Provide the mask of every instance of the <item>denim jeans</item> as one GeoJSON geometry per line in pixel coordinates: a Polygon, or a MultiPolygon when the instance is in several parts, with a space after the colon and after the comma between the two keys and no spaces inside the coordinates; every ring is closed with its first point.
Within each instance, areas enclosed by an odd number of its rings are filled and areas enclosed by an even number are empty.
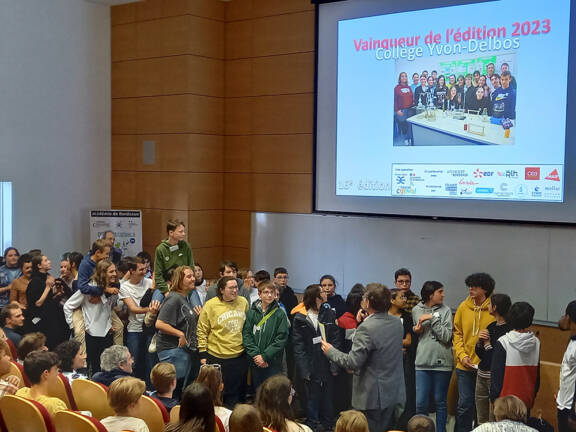
{"type": "Polygon", "coordinates": [[[458,388],[458,402],[457,407],[456,432],[468,432],[472,430],[475,417],[475,401],[476,371],[467,371],[459,369],[456,369],[458,388]]]}
{"type": "Polygon", "coordinates": [[[157,289],[153,291],[152,297],[152,301],[159,301],[161,304],[163,301],[165,296],[164,295],[159,289],[157,289]]]}
{"type": "Polygon", "coordinates": [[[146,372],[145,355],[147,350],[147,346],[145,346],[146,336],[141,332],[126,332],[126,345],[131,355],[134,360],[134,376],[144,380],[146,376],[146,372]]]}
{"type": "Polygon", "coordinates": [[[188,381],[188,377],[191,367],[191,354],[187,349],[181,348],[174,348],[158,352],[158,357],[161,362],[168,362],[173,364],[176,370],[177,386],[174,394],[180,395],[184,385],[188,381]]]}
{"type": "Polygon", "coordinates": [[[436,408],[436,432],[445,432],[446,428],[447,414],[447,398],[450,381],[452,373],[451,371],[416,370],[416,414],[429,415],[429,409],[430,393],[433,392],[434,400],[436,408]]]}

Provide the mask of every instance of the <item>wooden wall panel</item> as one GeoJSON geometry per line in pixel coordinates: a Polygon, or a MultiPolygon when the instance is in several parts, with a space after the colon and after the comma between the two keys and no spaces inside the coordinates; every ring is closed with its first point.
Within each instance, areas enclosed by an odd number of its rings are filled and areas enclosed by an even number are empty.
{"type": "Polygon", "coordinates": [[[298,135],[258,135],[253,137],[251,151],[253,172],[258,173],[283,173],[281,174],[294,173],[296,174],[303,173],[311,174],[313,162],[313,134],[300,134],[298,135]]]}
{"type": "Polygon", "coordinates": [[[253,210],[253,203],[252,198],[253,194],[252,175],[251,173],[224,173],[224,209],[229,210],[244,210],[249,211],[253,210]]]}
{"type": "Polygon", "coordinates": [[[243,20],[268,16],[306,11],[313,11],[314,7],[309,0],[293,0],[289,1],[285,0],[236,0],[227,5],[225,17],[227,21],[243,20]]]}
{"type": "Polygon", "coordinates": [[[252,91],[252,95],[268,95],[281,94],[312,93],[314,90],[314,81],[310,78],[314,76],[314,51],[309,52],[274,56],[272,57],[261,57],[253,59],[252,70],[252,80],[253,86],[252,91]]]}
{"type": "Polygon", "coordinates": [[[312,209],[312,174],[253,174],[253,210],[257,211],[278,212],[307,213],[311,213],[312,209]]]}
{"type": "Polygon", "coordinates": [[[257,134],[279,134],[302,133],[313,133],[313,94],[297,94],[293,95],[265,96],[253,98],[252,109],[253,132],[257,134]]]}
{"type": "Polygon", "coordinates": [[[252,170],[252,161],[251,148],[254,137],[250,135],[240,135],[236,136],[225,136],[224,163],[224,169],[226,173],[251,172],[252,170]]]}
{"type": "Polygon", "coordinates": [[[253,56],[262,56],[301,52],[314,51],[314,12],[302,12],[300,13],[286,14],[257,19],[254,20],[253,34],[258,36],[253,38],[252,44],[253,56]]]}
{"type": "Polygon", "coordinates": [[[251,212],[249,211],[225,210],[223,214],[223,231],[224,229],[223,237],[223,244],[227,247],[236,247],[248,249],[250,248],[251,218],[251,212]]]}

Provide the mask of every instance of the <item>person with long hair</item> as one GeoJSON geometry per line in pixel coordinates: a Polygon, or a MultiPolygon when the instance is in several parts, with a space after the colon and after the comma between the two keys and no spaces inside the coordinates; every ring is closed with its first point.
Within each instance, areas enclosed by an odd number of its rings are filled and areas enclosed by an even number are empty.
{"type": "Polygon", "coordinates": [[[335,312],[337,318],[341,317],[345,313],[347,309],[345,300],[338,294],[336,294],[336,281],[333,275],[325,274],[320,279],[319,284],[324,292],[326,292],[327,298],[327,302],[330,306],[335,312]]]}
{"type": "Polygon", "coordinates": [[[463,107],[462,99],[463,97],[463,93],[459,92],[457,86],[452,86],[448,94],[447,106],[447,110],[451,110],[462,109],[463,107]]]}
{"type": "Polygon", "coordinates": [[[322,354],[320,343],[324,337],[328,342],[342,348],[342,333],[336,322],[336,314],[327,302],[327,291],[322,289],[319,285],[315,284],[307,287],[304,293],[302,306],[298,306],[291,312],[295,315],[293,323],[293,338],[296,366],[300,377],[304,379],[306,391],[308,425],[313,429],[318,429],[321,424],[330,431],[334,424],[334,409],[333,402],[334,376],[339,373],[339,368],[335,363],[331,362],[322,354]]]}
{"type": "MultiPolygon", "coordinates": [[[[267,379],[257,390],[255,404],[260,414],[264,426],[277,432],[312,432],[312,429],[305,425],[297,423],[294,419],[291,408],[293,393],[293,389],[290,381],[285,375],[277,375],[267,379]]],[[[329,395],[322,395],[319,397],[326,397],[329,395]]]]}
{"type": "Polygon", "coordinates": [[[428,410],[431,391],[433,394],[436,410],[436,424],[438,432],[445,432],[447,417],[447,398],[449,385],[453,367],[452,340],[452,316],[450,308],[443,304],[444,294],[443,284],[436,281],[426,281],[423,286],[421,292],[422,302],[415,306],[412,313],[414,325],[413,330],[419,337],[415,360],[416,374],[416,414],[428,415],[428,410]]]}
{"type": "Polygon", "coordinates": [[[434,94],[435,106],[439,109],[446,109],[446,103],[449,89],[446,85],[445,79],[444,75],[440,75],[438,78],[437,84],[434,90],[434,94]]]}
{"type": "Polygon", "coordinates": [[[158,357],[161,362],[168,362],[175,365],[178,383],[175,392],[178,396],[186,384],[191,373],[194,378],[197,373],[198,361],[197,354],[197,341],[196,334],[198,318],[197,313],[192,310],[188,301],[188,294],[195,289],[195,283],[194,270],[187,266],[180,266],[174,269],[168,295],[166,297],[160,309],[156,323],[156,328],[158,332],[156,344],[158,357]]]}
{"type": "Polygon", "coordinates": [[[117,303],[118,295],[118,289],[114,286],[117,282],[116,266],[110,261],[106,259],[100,261],[96,264],[95,271],[88,284],[94,289],[99,288],[104,293],[99,296],[84,295],[79,289],[66,302],[63,307],[66,320],[70,327],[74,325],[72,316],[75,309],[81,308],[83,318],[85,325],[85,335],[87,359],[93,373],[100,371],[100,356],[105,349],[113,345],[113,332],[121,330],[112,328],[112,312],[117,303]]]}
{"type": "Polygon", "coordinates": [[[234,276],[224,276],[217,282],[217,296],[207,301],[201,311],[198,323],[198,348],[202,364],[220,364],[224,383],[223,401],[225,406],[232,408],[239,402],[244,402],[248,369],[248,360],[243,343],[242,332],[247,312],[249,308],[248,301],[238,294],[238,282],[234,276]]]}
{"type": "Polygon", "coordinates": [[[27,302],[26,293],[32,274],[32,256],[28,254],[23,254],[18,258],[18,263],[21,273],[19,277],[13,280],[10,286],[10,302],[17,301],[24,311],[27,307],[27,302]]]}
{"type": "Polygon", "coordinates": [[[408,118],[414,114],[412,108],[414,101],[414,95],[411,86],[409,85],[406,72],[402,72],[399,74],[398,83],[394,89],[394,119],[399,128],[400,136],[403,136],[406,144],[410,144],[412,138],[411,127],[407,122],[408,118]]]}
{"type": "Polygon", "coordinates": [[[51,269],[51,262],[45,255],[37,254],[32,257],[32,272],[30,281],[26,291],[27,301],[27,318],[30,330],[42,332],[46,337],[48,348],[52,350],[59,344],[69,338],[70,332],[69,328],[66,322],[60,301],[63,295],[70,296],[70,291],[64,293],[65,288],[63,283],[58,284],[56,280],[48,273],[51,269]]]}
{"type": "Polygon", "coordinates": [[[203,384],[195,382],[186,387],[182,395],[180,407],[179,419],[177,423],[171,423],[166,426],[165,432],[213,432],[217,430],[215,424],[215,416],[214,407],[211,394],[207,387],[203,384]]]}
{"type": "Polygon", "coordinates": [[[212,397],[215,415],[220,419],[226,431],[229,432],[229,421],[232,411],[223,406],[222,397],[222,393],[224,386],[220,365],[216,364],[206,364],[201,367],[197,378],[195,382],[203,384],[208,388],[212,397]]]}

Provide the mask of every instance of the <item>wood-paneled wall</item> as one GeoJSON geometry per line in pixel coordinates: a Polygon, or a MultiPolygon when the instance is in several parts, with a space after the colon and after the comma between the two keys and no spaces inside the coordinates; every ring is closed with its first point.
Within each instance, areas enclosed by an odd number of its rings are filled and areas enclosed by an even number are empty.
{"type": "Polygon", "coordinates": [[[152,252],[163,235],[166,219],[178,217],[187,222],[189,240],[197,257],[209,275],[215,275],[218,263],[223,258],[233,259],[243,266],[250,265],[250,215],[251,211],[312,212],[312,161],[314,50],[314,11],[308,0],[236,0],[226,3],[210,0],[146,0],[112,8],[112,207],[117,208],[142,208],[144,213],[144,248],[152,252]],[[142,146],[145,141],[156,142],[154,165],[142,164],[142,146]]]}

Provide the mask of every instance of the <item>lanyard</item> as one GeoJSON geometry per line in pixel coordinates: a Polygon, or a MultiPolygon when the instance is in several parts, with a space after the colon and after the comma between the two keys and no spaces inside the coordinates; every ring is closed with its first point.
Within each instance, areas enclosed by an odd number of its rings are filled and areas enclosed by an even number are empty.
{"type": "Polygon", "coordinates": [[[278,310],[278,307],[275,307],[275,308],[263,317],[257,325],[258,329],[259,328],[264,324],[265,324],[268,319],[278,310]]]}

